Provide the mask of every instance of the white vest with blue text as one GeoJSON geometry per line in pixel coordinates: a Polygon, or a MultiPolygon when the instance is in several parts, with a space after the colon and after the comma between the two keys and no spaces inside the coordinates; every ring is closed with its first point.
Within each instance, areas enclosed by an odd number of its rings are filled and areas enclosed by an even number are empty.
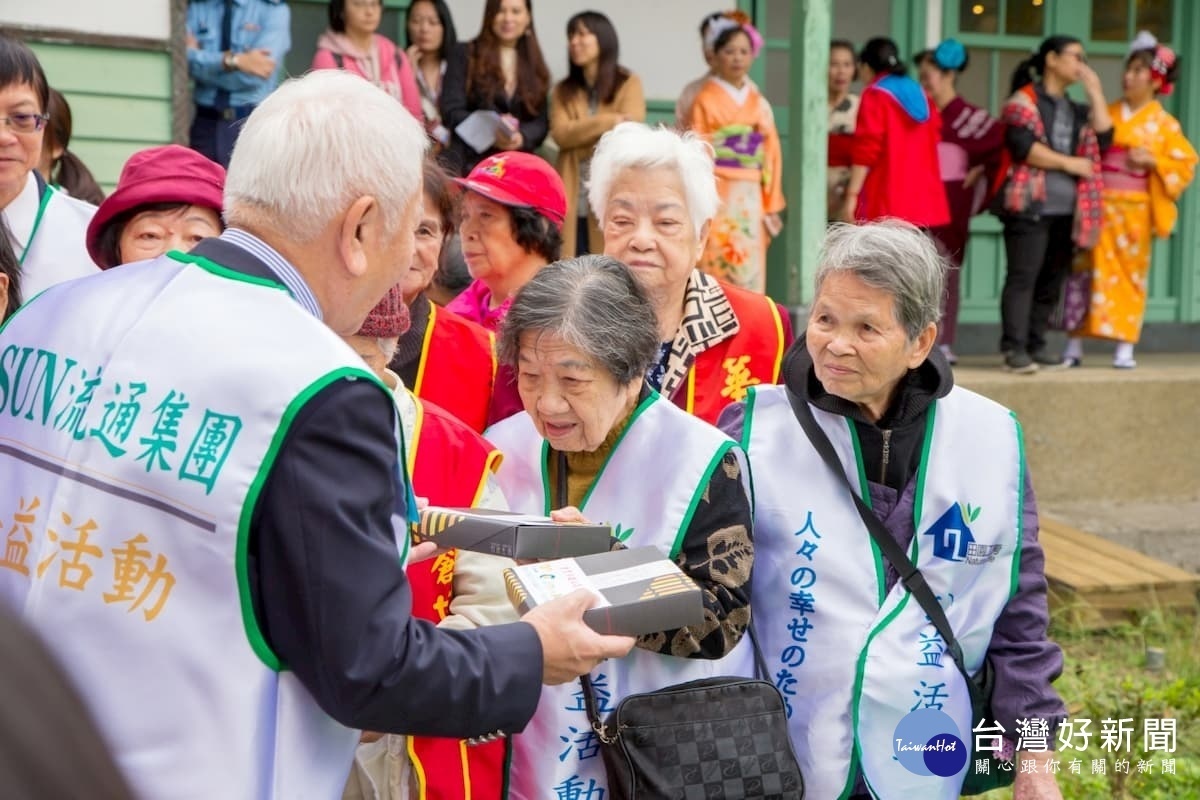
{"type": "MultiPolygon", "coordinates": [[[[740,447],[718,430],[653,393],[640,403],[579,509],[587,519],[613,525],[614,535],[630,547],[653,545],[674,560],[712,473],[731,449],[741,458],[740,447]]],[[[599,746],[584,709],[580,683],[576,681],[543,689],[537,712],[525,730],[514,738],[510,779],[512,800],[541,800],[558,796],[608,798],[608,791],[599,746]]],[[[622,697],[687,681],[725,675],[753,676],[753,659],[747,636],[729,654],[718,660],[691,659],[658,654],[636,648],[623,659],[606,661],[591,674],[603,718],[622,697]]],[[[513,511],[548,515],[554,500],[546,467],[549,448],[525,412],[492,426],[486,435],[505,455],[496,477],[513,511]]],[[[743,462],[742,481],[748,480],[743,462]]]]}
{"type": "Polygon", "coordinates": [[[197,257],[175,254],[114,269],[93,279],[49,290],[12,318],[0,336],[0,515],[15,522],[0,568],[0,596],[42,634],[75,680],[139,797],[247,800],[341,797],[358,734],[328,717],[266,644],[253,612],[246,559],[253,510],[289,427],[309,397],[339,379],[377,381],[340,339],[305,311],[279,284],[227,270],[197,257]]]}
{"type": "MultiPolygon", "coordinates": [[[[953,800],[970,768],[973,722],[967,687],[938,634],[919,605],[899,583],[885,590],[885,564],[840,477],[830,472],[797,422],[783,387],[753,387],[747,397],[743,439],[754,476],[756,559],[752,587],[755,626],[770,670],[788,705],[789,728],[803,771],[808,797],[848,797],[860,768],[873,795],[884,800],[953,800]],[[902,719],[921,707],[943,710],[958,729],[953,732],[966,748],[966,769],[947,778],[911,771],[894,756],[894,734],[902,719]]],[[[956,388],[930,408],[914,501],[914,537],[909,554],[941,602],[973,674],[982,666],[995,622],[1015,589],[1020,556],[1024,461],[1019,426],[1009,410],[967,390],[956,388]]],[[[870,496],[853,421],[813,408],[814,416],[831,441],[848,478],[870,505],[870,496]]]]}

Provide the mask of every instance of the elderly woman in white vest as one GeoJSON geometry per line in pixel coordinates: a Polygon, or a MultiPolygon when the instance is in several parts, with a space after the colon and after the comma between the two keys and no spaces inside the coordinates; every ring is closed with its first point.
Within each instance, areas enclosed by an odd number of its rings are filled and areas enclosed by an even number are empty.
{"type": "MultiPolygon", "coordinates": [[[[590,674],[603,715],[622,697],[702,677],[752,673],[749,642],[739,646],[750,617],[749,581],[753,559],[749,504],[739,446],[717,429],[687,414],[648,387],[643,377],[658,347],[657,321],[651,303],[630,270],[611,257],[592,255],[544,266],[518,293],[503,326],[499,343],[500,359],[514,367],[524,411],[490,428],[487,437],[505,453],[497,478],[512,510],[609,523],[622,546],[657,546],[702,587],[704,600],[703,624],[644,636],[629,656],[602,664],[590,674]]],[[[565,787],[594,787],[596,798],[608,785],[582,701],[581,687],[577,682],[543,694],[533,720],[513,741],[511,798],[537,800],[564,795],[565,787]]]]}
{"type": "MultiPolygon", "coordinates": [[[[1032,751],[1041,743],[1053,750],[1055,729],[1067,711],[1050,684],[1062,670],[1061,651],[1045,637],[1048,623],[1043,553],[1037,541],[1037,514],[1016,419],[1008,409],[955,385],[941,352],[934,350],[946,266],[928,236],[907,223],[889,221],[861,226],[835,225],[827,235],[815,278],[816,290],[807,329],[785,357],[783,386],[753,387],[744,402],[725,410],[719,425],[745,446],[754,476],[756,561],[754,575],[755,627],[775,681],[790,706],[789,726],[810,796],[952,800],[975,765],[976,745],[1012,761],[1015,740],[1032,751]],[[991,720],[973,720],[967,685],[936,627],[871,537],[867,513],[881,521],[880,535],[895,541],[924,575],[962,649],[965,669],[975,675],[988,662],[994,675],[991,720]],[[936,774],[895,750],[894,739],[916,719],[936,719],[944,729],[924,732],[923,745],[935,734],[954,734],[963,745],[958,762],[936,774]],[[833,467],[821,457],[800,421],[806,407],[811,413],[808,430],[824,432],[839,463],[833,467]],[[851,490],[870,508],[860,513],[851,490]]],[[[1044,763],[1054,752],[1018,753],[1022,761],[1036,760],[1036,773],[1016,768],[1016,800],[1061,797],[1044,763]]]]}

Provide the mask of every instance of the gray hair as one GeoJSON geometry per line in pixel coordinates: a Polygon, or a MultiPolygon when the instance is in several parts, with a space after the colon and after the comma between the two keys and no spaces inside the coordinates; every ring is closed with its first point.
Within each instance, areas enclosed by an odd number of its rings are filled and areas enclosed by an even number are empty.
{"type": "Polygon", "coordinates": [[[318,70],[288,81],[272,92],[246,120],[231,157],[224,188],[225,219],[229,225],[268,225],[299,244],[311,241],[359,196],[371,195],[380,204],[385,234],[395,235],[406,207],[422,191],[423,159],[429,141],[422,127],[402,105],[384,91],[357,76],[338,70],[318,70]]]}
{"type": "Polygon", "coordinates": [[[622,385],[641,380],[657,355],[659,342],[657,318],[646,294],[633,274],[622,262],[605,255],[587,255],[555,262],[542,268],[516,294],[501,328],[498,344],[500,360],[516,368],[522,334],[530,331],[553,334],[597,361],[622,385]]]}
{"type": "Polygon", "coordinates": [[[849,272],[869,286],[885,291],[893,298],[897,322],[904,328],[909,341],[913,341],[930,324],[939,322],[947,265],[930,236],[912,224],[897,219],[888,218],[861,225],[835,223],[829,227],[821,251],[814,283],[818,296],[825,279],[832,273],[849,272]]]}
{"type": "Polygon", "coordinates": [[[714,153],[710,144],[693,132],[680,133],[662,126],[655,128],[636,122],[625,122],[617,125],[600,138],[589,164],[588,203],[603,229],[612,184],[624,169],[644,170],[662,168],[674,170],[682,182],[689,214],[698,238],[704,224],[715,216],[720,204],[714,171],[714,153]]]}

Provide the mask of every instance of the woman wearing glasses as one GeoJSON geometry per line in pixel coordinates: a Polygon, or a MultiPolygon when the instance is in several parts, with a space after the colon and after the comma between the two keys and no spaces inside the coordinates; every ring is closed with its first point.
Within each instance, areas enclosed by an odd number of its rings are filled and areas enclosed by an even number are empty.
{"type": "Polygon", "coordinates": [[[1001,346],[1007,371],[1024,374],[1061,365],[1059,355],[1048,353],[1045,335],[1077,249],[1090,249],[1097,241],[1101,219],[1101,155],[1112,143],[1113,125],[1097,74],[1087,65],[1082,43],[1072,36],[1056,35],[1044,40],[1035,54],[1017,66],[1012,78],[1012,95],[1003,107],[1001,117],[1005,127],[1006,158],[998,174],[1003,183],[992,207],[1003,222],[1007,269],[1001,300],[1002,337],[1001,346]],[[1091,106],[1077,103],[1065,95],[1068,87],[1080,81],[1091,106]]]}
{"type": "Polygon", "coordinates": [[[49,96],[49,87],[40,63],[28,47],[16,39],[0,34],[0,212],[7,223],[10,239],[20,267],[23,296],[30,299],[53,284],[95,273],[97,269],[89,257],[84,243],[87,226],[96,209],[92,205],[49,187],[36,170],[41,156],[49,96]]]}

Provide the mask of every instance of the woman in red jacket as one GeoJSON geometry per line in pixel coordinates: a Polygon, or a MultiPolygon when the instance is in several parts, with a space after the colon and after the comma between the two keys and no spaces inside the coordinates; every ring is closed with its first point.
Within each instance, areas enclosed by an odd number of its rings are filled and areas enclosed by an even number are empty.
{"type": "Polygon", "coordinates": [[[896,43],[886,38],[873,38],[867,42],[859,56],[859,75],[866,87],[861,95],[851,159],[851,175],[842,210],[843,220],[863,222],[885,217],[896,217],[925,228],[943,225],[951,220],[940,176],[937,147],[941,132],[941,116],[918,83],[906,75],[906,67],[899,59],[896,43]]]}

